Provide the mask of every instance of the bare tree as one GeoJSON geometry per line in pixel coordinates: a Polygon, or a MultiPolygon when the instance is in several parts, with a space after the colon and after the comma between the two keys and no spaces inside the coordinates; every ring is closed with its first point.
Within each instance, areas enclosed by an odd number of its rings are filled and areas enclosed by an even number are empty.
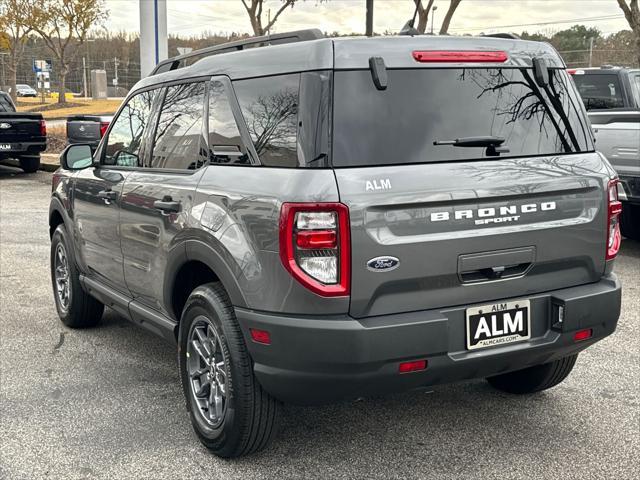
{"type": "Polygon", "coordinates": [[[451,0],[449,7],[446,13],[442,23],[440,31],[440,35],[444,35],[448,33],[451,21],[456,10],[460,4],[462,0],[451,0]]]}
{"type": "Polygon", "coordinates": [[[65,85],[66,77],[69,72],[71,62],[75,59],[79,48],[84,42],[90,29],[95,26],[101,25],[107,16],[103,0],[29,0],[32,5],[31,13],[32,23],[30,27],[41,36],[49,50],[53,53],[54,59],[58,63],[57,71],[59,75],[59,103],[65,103],[65,85]]]}
{"type": "Polygon", "coordinates": [[[426,7],[423,3],[423,0],[414,0],[417,10],[418,24],[416,28],[421,33],[425,33],[428,23],[429,15],[435,0],[428,0],[426,7]]]}
{"type": "Polygon", "coordinates": [[[267,20],[267,24],[263,27],[263,15],[265,14],[264,7],[267,0],[242,0],[243,5],[248,13],[253,31],[255,36],[261,36],[270,30],[277,20],[280,15],[288,8],[293,6],[297,0],[282,0],[280,5],[271,18],[267,20]]]}
{"type": "Polygon", "coordinates": [[[623,11],[626,18],[635,36],[638,61],[640,65],[640,8],[638,0],[629,0],[629,4],[626,0],[616,0],[623,11]]]}
{"type": "MultiPolygon", "coordinates": [[[[427,29],[429,17],[432,13],[435,0],[428,0],[425,6],[424,0],[413,0],[417,8],[418,24],[416,28],[421,33],[425,33],[427,29]]],[[[451,0],[449,7],[445,15],[440,30],[440,35],[447,34],[452,19],[455,12],[462,0],[451,0]]]]}
{"type": "Polygon", "coordinates": [[[7,65],[8,75],[8,84],[11,96],[15,102],[17,96],[16,87],[16,82],[18,66],[23,55],[25,44],[31,31],[32,20],[29,16],[29,0],[0,0],[0,49],[8,51],[8,61],[7,65]]]}

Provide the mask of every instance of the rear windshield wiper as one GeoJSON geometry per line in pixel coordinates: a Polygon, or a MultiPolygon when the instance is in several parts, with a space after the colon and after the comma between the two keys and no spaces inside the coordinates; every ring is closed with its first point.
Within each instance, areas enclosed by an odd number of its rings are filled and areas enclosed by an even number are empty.
{"type": "Polygon", "coordinates": [[[501,145],[506,141],[503,137],[493,136],[478,136],[476,137],[464,137],[453,140],[434,141],[433,145],[450,145],[456,147],[467,147],[471,148],[476,147],[485,147],[487,148],[486,152],[487,156],[498,156],[502,153],[509,153],[509,148],[501,145]]]}
{"type": "Polygon", "coordinates": [[[464,137],[453,140],[434,141],[433,145],[451,145],[457,147],[483,147],[498,146],[502,145],[505,141],[504,137],[490,136],[478,136],[476,137],[464,137]]]}

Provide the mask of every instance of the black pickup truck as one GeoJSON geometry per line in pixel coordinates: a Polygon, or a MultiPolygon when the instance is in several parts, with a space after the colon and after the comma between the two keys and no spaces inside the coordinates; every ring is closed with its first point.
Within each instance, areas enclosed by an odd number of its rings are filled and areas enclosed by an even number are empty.
{"type": "Polygon", "coordinates": [[[94,151],[107,130],[112,119],[112,115],[73,115],[67,117],[66,127],[68,144],[89,144],[94,151]]]}
{"type": "Polygon", "coordinates": [[[0,91],[0,162],[9,159],[14,159],[18,161],[21,168],[27,173],[31,173],[37,171],[40,165],[40,153],[46,149],[46,123],[40,113],[32,113],[16,112],[16,108],[8,94],[0,91]]]}

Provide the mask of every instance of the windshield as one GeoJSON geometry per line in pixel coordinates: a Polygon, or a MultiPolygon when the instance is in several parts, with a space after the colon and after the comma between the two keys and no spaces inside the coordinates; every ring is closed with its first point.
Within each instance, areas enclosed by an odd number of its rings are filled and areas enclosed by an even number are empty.
{"type": "Polygon", "coordinates": [[[369,70],[335,72],[333,166],[383,165],[479,159],[484,158],[530,156],[589,151],[593,150],[593,144],[578,109],[579,101],[565,72],[560,70],[550,70],[550,85],[544,89],[537,87],[531,69],[498,68],[494,69],[438,69],[388,70],[388,89],[381,91],[376,89],[369,70]],[[498,150],[485,141],[479,147],[462,141],[456,145],[451,141],[470,137],[497,137],[504,140],[498,150]]]}
{"type": "Polygon", "coordinates": [[[25,89],[32,89],[29,85],[23,84],[19,84],[15,86],[18,88],[25,89]]]}

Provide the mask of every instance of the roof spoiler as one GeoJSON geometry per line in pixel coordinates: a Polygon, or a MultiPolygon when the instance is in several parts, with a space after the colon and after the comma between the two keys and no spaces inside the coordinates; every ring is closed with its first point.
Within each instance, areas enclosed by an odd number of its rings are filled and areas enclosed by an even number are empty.
{"type": "Polygon", "coordinates": [[[239,51],[249,48],[257,48],[266,46],[300,42],[315,40],[325,38],[324,34],[318,29],[308,29],[289,32],[281,33],[243,39],[197,50],[162,61],[155,67],[149,76],[174,70],[185,67],[203,58],[215,55],[239,51]]]}

